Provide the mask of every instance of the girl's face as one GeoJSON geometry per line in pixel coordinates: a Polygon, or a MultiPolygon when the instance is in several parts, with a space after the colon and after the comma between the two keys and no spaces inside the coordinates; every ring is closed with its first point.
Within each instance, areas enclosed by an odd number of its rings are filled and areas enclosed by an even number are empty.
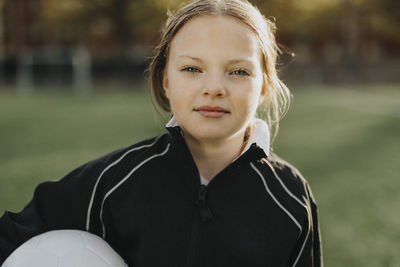
{"type": "Polygon", "coordinates": [[[185,135],[189,135],[199,141],[208,142],[233,140],[234,137],[242,137],[250,121],[254,116],[264,92],[263,87],[263,75],[261,63],[261,55],[257,40],[249,28],[244,24],[229,16],[205,16],[192,19],[181,28],[171,41],[163,82],[164,89],[170,102],[172,112],[183,130],[185,135]]]}

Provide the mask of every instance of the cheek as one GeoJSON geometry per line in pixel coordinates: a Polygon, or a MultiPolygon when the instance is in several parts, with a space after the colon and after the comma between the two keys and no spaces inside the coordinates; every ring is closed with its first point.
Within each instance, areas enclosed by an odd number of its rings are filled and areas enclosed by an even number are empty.
{"type": "Polygon", "coordinates": [[[169,93],[171,98],[182,101],[182,97],[184,99],[190,100],[199,92],[198,87],[199,89],[198,82],[192,79],[188,79],[179,75],[170,75],[169,78],[169,93]]]}
{"type": "Polygon", "coordinates": [[[178,113],[187,110],[191,103],[191,99],[190,92],[189,88],[186,88],[184,85],[180,84],[175,80],[173,83],[170,83],[169,92],[169,100],[172,113],[178,113]]]}
{"type": "Polygon", "coordinates": [[[248,105],[257,105],[259,101],[262,96],[263,92],[263,84],[261,80],[257,79],[258,80],[253,80],[253,81],[249,83],[245,90],[241,91],[243,92],[243,98],[246,98],[247,101],[246,102],[250,104],[248,105]]]}
{"type": "Polygon", "coordinates": [[[257,94],[253,94],[252,97],[249,98],[248,105],[249,112],[251,115],[255,114],[256,111],[259,105],[260,101],[260,93],[255,93],[257,94]]]}
{"type": "Polygon", "coordinates": [[[232,101],[234,102],[236,107],[235,107],[238,112],[237,114],[240,116],[252,116],[255,112],[258,106],[259,97],[258,93],[254,91],[254,92],[243,91],[243,93],[239,94],[236,95],[234,100],[232,101]]]}

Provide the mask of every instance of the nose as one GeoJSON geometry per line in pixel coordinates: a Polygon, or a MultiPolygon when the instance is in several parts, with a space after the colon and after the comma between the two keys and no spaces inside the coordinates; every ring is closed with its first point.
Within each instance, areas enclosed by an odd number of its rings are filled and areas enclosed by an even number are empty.
{"type": "Polygon", "coordinates": [[[226,94],[226,89],[223,75],[216,73],[208,73],[210,74],[206,75],[204,84],[203,88],[203,95],[206,96],[214,97],[218,97],[220,98],[225,96],[226,94]]]}

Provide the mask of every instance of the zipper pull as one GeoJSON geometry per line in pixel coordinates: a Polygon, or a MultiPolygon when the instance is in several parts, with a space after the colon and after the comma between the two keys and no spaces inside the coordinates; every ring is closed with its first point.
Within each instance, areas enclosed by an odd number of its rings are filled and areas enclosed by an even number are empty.
{"type": "Polygon", "coordinates": [[[205,222],[213,218],[214,217],[209,207],[207,206],[206,205],[206,192],[207,186],[202,184],[199,191],[198,198],[196,202],[196,203],[200,208],[200,215],[202,222],[205,222]]]}
{"type": "Polygon", "coordinates": [[[204,206],[206,202],[206,190],[207,186],[203,184],[201,184],[200,190],[199,190],[197,202],[196,202],[198,206],[204,206]]]}

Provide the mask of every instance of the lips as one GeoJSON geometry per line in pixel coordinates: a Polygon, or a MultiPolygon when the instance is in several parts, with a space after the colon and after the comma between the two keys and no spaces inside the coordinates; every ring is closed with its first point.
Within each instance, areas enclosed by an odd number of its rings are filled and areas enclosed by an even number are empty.
{"type": "Polygon", "coordinates": [[[199,114],[203,116],[203,117],[212,118],[219,118],[225,115],[230,113],[229,111],[221,107],[217,106],[200,106],[202,107],[195,108],[194,111],[199,112],[199,114]]]}

